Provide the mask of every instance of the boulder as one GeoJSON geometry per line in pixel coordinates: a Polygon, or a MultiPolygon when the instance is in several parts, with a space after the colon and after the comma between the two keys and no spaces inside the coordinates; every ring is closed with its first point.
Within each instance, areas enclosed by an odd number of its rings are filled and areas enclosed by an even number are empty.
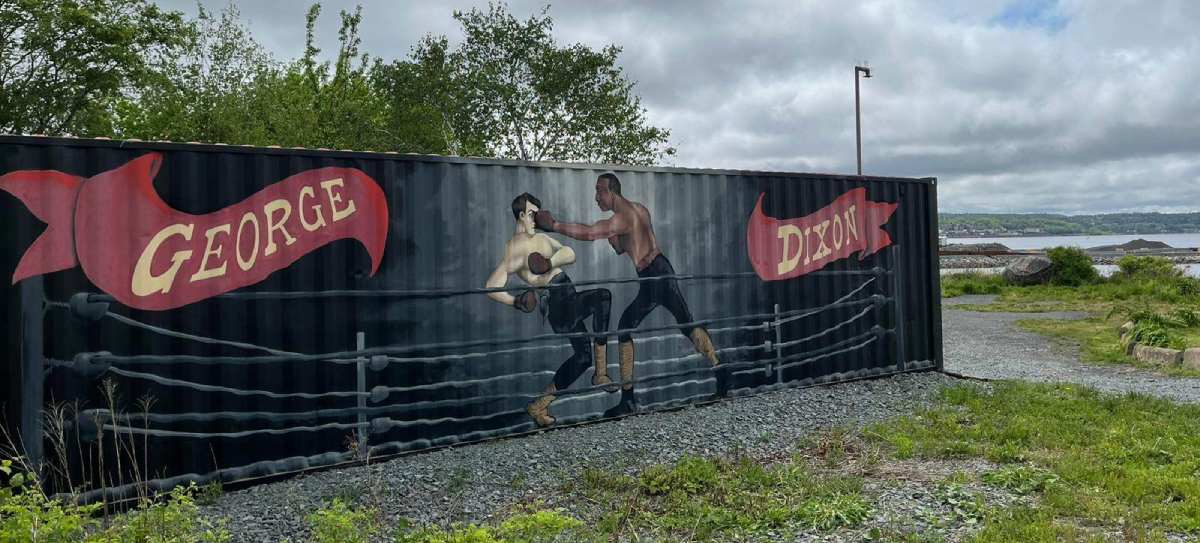
{"type": "Polygon", "coordinates": [[[1048,258],[1043,256],[1024,256],[1014,260],[1007,265],[1002,273],[1003,278],[1010,283],[1020,285],[1043,284],[1048,282],[1051,276],[1052,261],[1048,258]]]}
{"type": "Polygon", "coordinates": [[[1177,365],[1181,364],[1183,352],[1179,350],[1166,348],[1145,346],[1146,345],[1135,345],[1133,354],[1135,358],[1143,362],[1164,366],[1177,365]]]}
{"type": "Polygon", "coordinates": [[[1182,363],[1183,367],[1194,370],[1200,371],[1200,348],[1189,348],[1184,351],[1182,357],[1182,363]]]}

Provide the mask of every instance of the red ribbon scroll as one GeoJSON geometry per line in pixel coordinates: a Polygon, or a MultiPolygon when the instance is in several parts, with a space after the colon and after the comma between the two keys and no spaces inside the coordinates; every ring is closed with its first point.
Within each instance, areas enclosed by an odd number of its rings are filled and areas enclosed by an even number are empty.
{"type": "Polygon", "coordinates": [[[891,244],[890,236],[882,228],[899,204],[867,201],[865,188],[857,188],[844,193],[827,206],[802,218],[778,219],[767,216],[762,210],[762,203],[765,193],[761,194],[749,219],[747,230],[747,250],[754,269],[763,281],[776,281],[800,276],[822,268],[830,263],[860,251],[859,260],[891,244]]]}
{"type": "Polygon", "coordinates": [[[0,176],[0,188],[21,200],[47,227],[24,254],[13,274],[12,282],[80,265],[91,282],[126,306],[149,310],[169,310],[259,282],[274,272],[287,267],[306,254],[336,240],[351,237],[364,245],[371,259],[373,276],[382,261],[388,229],[387,199],[376,182],[359,169],[330,167],[304,171],[268,186],[239,203],[205,215],[192,215],[171,208],[159,197],[152,184],[163,157],[152,152],[90,179],[50,170],[20,170],[0,176]]]}

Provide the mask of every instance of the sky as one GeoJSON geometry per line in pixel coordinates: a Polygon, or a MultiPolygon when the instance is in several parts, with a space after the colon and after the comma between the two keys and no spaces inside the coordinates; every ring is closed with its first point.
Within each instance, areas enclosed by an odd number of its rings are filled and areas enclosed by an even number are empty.
{"type": "MultiPolygon", "coordinates": [[[[640,97],[652,124],[671,129],[671,143],[679,152],[668,164],[685,167],[833,173],[855,173],[854,64],[868,62],[874,77],[861,81],[863,174],[937,178],[942,212],[1044,212],[1073,214],[1141,211],[1200,212],[1200,3],[1193,0],[1085,0],[773,1],[662,0],[650,1],[561,1],[549,7],[558,43],[623,47],[618,61],[640,97]]],[[[451,12],[486,6],[486,2],[455,0],[436,2],[370,0],[326,2],[318,28],[320,47],[336,51],[339,10],[363,6],[362,50],[385,59],[404,58],[422,35],[430,33],[462,38],[451,12]]],[[[256,39],[279,59],[293,59],[303,52],[306,2],[287,0],[238,1],[237,6],[256,39]]],[[[538,12],[546,2],[511,1],[509,11],[521,19],[538,12]]],[[[160,5],[194,15],[196,0],[156,0],[160,5]]],[[[229,0],[199,0],[207,9],[222,10],[229,0]]]]}

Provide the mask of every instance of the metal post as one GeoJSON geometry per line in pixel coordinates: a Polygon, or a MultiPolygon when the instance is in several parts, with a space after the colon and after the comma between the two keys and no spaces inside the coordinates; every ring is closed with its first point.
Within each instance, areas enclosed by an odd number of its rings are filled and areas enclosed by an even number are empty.
{"type": "Polygon", "coordinates": [[[775,340],[774,348],[776,361],[775,370],[777,384],[782,383],[782,369],[780,365],[780,362],[782,358],[782,350],[780,346],[782,342],[782,337],[779,313],[780,313],[780,304],[774,304],[775,322],[774,320],[775,340]]]}
{"type": "Polygon", "coordinates": [[[44,395],[44,302],[43,279],[40,275],[23,279],[20,284],[21,360],[21,384],[20,445],[24,450],[24,455],[32,469],[40,475],[43,445],[42,414],[44,395]]]}
{"type": "MultiPolygon", "coordinates": [[[[367,444],[368,426],[365,410],[367,403],[367,397],[362,393],[366,392],[366,372],[367,358],[363,357],[359,357],[356,361],[357,381],[357,390],[360,394],[357,397],[357,404],[359,411],[357,416],[358,428],[358,444],[360,456],[365,456],[367,452],[367,444]]],[[[356,335],[356,350],[361,351],[366,349],[365,340],[365,332],[359,331],[356,335]]]]}
{"type": "Polygon", "coordinates": [[[857,164],[857,175],[862,176],[861,139],[860,101],[859,94],[859,69],[856,65],[855,70],[855,103],[856,125],[856,142],[857,164]]]}
{"type": "Polygon", "coordinates": [[[896,339],[897,361],[897,367],[899,371],[904,371],[906,367],[905,332],[905,316],[903,304],[903,279],[901,275],[901,268],[900,249],[899,245],[894,245],[891,252],[892,268],[892,289],[894,320],[894,332],[896,339]]]}

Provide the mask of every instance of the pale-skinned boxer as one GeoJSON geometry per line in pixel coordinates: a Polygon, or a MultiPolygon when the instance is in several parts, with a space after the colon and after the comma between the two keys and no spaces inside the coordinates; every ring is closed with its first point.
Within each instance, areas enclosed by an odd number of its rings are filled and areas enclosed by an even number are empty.
{"type": "MultiPolygon", "coordinates": [[[[553,330],[559,333],[586,333],[585,319],[591,317],[593,331],[602,334],[609,329],[611,292],[604,288],[576,291],[570,279],[562,268],[575,262],[575,251],[548,235],[535,231],[534,217],[541,204],[535,196],[525,193],[513,200],[511,207],[516,223],[515,233],[505,246],[504,256],[487,280],[486,287],[493,289],[504,287],[510,275],[515,275],[532,288],[525,290],[515,297],[504,291],[489,292],[488,296],[495,301],[529,313],[537,309],[539,289],[546,296],[543,310],[553,330]]],[[[550,426],[556,421],[548,412],[549,405],[556,399],[555,392],[567,388],[586,371],[590,360],[594,369],[592,385],[612,385],[608,390],[615,393],[616,386],[607,375],[606,354],[606,338],[601,336],[590,340],[584,336],[569,339],[574,352],[557,370],[541,396],[528,405],[527,411],[539,426],[550,426]]]]}

